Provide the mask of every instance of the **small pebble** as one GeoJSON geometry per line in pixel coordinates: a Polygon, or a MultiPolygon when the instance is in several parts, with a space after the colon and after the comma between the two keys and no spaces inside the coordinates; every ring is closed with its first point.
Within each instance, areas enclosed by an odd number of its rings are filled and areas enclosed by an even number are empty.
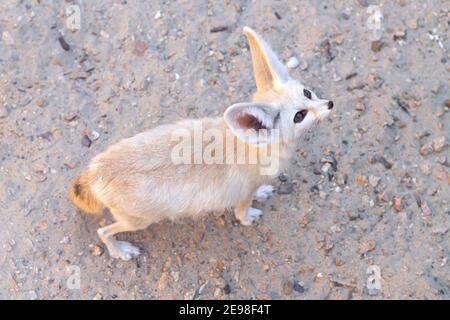
{"type": "Polygon", "coordinates": [[[36,101],[36,105],[40,108],[42,108],[47,105],[45,101],[41,99],[40,99],[36,101]]]}
{"type": "Polygon", "coordinates": [[[360,186],[364,186],[367,185],[368,182],[365,176],[359,175],[356,178],[356,184],[360,186]]]}
{"type": "Polygon", "coordinates": [[[431,210],[428,205],[425,201],[421,201],[420,207],[422,211],[424,217],[430,217],[432,214],[431,210]]]}
{"type": "Polygon", "coordinates": [[[228,30],[228,26],[217,26],[219,27],[215,27],[209,30],[211,31],[209,32],[213,33],[222,32],[228,30]]]}
{"type": "Polygon", "coordinates": [[[91,131],[90,137],[92,141],[93,141],[97,140],[100,136],[100,135],[97,131],[93,130],[94,131],[91,131]]]}
{"type": "Polygon", "coordinates": [[[10,33],[7,31],[3,31],[2,36],[2,41],[7,45],[14,45],[14,40],[10,33]]]}
{"type": "Polygon", "coordinates": [[[345,80],[349,80],[357,76],[359,74],[356,72],[352,72],[350,73],[345,76],[345,80]]]}
{"type": "Polygon", "coordinates": [[[223,290],[224,294],[229,295],[231,293],[231,289],[229,284],[228,283],[224,286],[223,290]]]}
{"type": "Polygon", "coordinates": [[[98,245],[94,245],[92,244],[89,246],[91,254],[94,256],[100,256],[104,253],[104,249],[100,246],[98,245]]]}
{"type": "Polygon", "coordinates": [[[433,151],[438,153],[442,151],[446,144],[445,137],[446,136],[442,136],[435,138],[432,142],[433,147],[433,151]]]}
{"type": "Polygon", "coordinates": [[[402,211],[403,205],[402,201],[402,197],[394,196],[392,202],[392,206],[396,212],[398,212],[402,211]]]}
{"type": "Polygon", "coordinates": [[[298,59],[295,57],[291,57],[288,61],[286,65],[288,68],[293,69],[297,68],[299,65],[300,64],[298,59]]]}
{"type": "Polygon", "coordinates": [[[53,136],[52,132],[50,131],[46,131],[48,132],[45,132],[41,134],[38,135],[38,137],[44,139],[48,141],[51,141],[51,139],[53,136]]]}
{"type": "Polygon", "coordinates": [[[438,190],[435,188],[428,188],[427,191],[427,195],[432,196],[436,195],[438,190]]]}
{"type": "Polygon", "coordinates": [[[327,238],[325,242],[325,251],[327,252],[331,251],[331,250],[334,246],[334,242],[329,238],[327,238]]]}
{"type": "Polygon", "coordinates": [[[287,281],[283,284],[283,288],[282,291],[284,295],[288,296],[292,294],[293,290],[293,283],[291,281],[287,281]]]}
{"type": "Polygon", "coordinates": [[[343,42],[345,37],[343,36],[345,35],[339,34],[335,36],[334,39],[335,43],[339,45],[341,45],[343,42]]]}
{"type": "Polygon", "coordinates": [[[90,138],[89,139],[88,135],[84,134],[81,141],[82,145],[89,148],[91,146],[92,142],[90,138]]]}
{"type": "Polygon", "coordinates": [[[406,37],[406,31],[402,29],[395,31],[393,37],[394,41],[399,40],[404,40],[406,37]]]}
{"type": "Polygon", "coordinates": [[[109,35],[106,31],[102,30],[100,32],[100,36],[103,38],[108,39],[109,37],[109,35]]]}
{"type": "Polygon", "coordinates": [[[79,116],[75,113],[72,113],[68,114],[64,116],[64,120],[68,122],[71,122],[77,119],[78,117],[79,116]]]}
{"type": "Polygon", "coordinates": [[[380,40],[376,40],[371,42],[371,50],[374,52],[378,52],[382,49],[383,45],[383,42],[380,40]]]}
{"type": "Polygon", "coordinates": [[[100,293],[96,293],[94,297],[93,296],[93,300],[102,300],[103,299],[103,295],[100,293]]]}
{"type": "Polygon", "coordinates": [[[382,281],[381,274],[381,270],[379,266],[376,265],[372,265],[367,268],[366,273],[368,277],[366,281],[366,286],[368,290],[368,294],[371,295],[378,295],[381,289],[381,279],[382,281]]]}
{"type": "Polygon", "coordinates": [[[69,51],[70,50],[70,46],[66,41],[62,35],[58,38],[58,40],[61,46],[65,51],[69,51]]]}
{"type": "Polygon", "coordinates": [[[386,169],[391,169],[393,165],[392,163],[387,160],[386,159],[384,156],[381,156],[377,158],[378,162],[382,164],[386,169]]]}
{"type": "Polygon", "coordinates": [[[303,283],[296,281],[293,286],[294,291],[295,291],[299,293],[304,293],[305,290],[304,287],[303,283]]]}
{"type": "Polygon", "coordinates": [[[350,18],[350,16],[346,13],[344,11],[341,15],[342,19],[347,20],[351,19],[350,18]]]}
{"type": "Polygon", "coordinates": [[[284,194],[291,194],[293,191],[294,187],[292,183],[282,183],[278,188],[277,193],[281,195],[284,194]]]}
{"type": "Polygon", "coordinates": [[[335,155],[331,154],[326,156],[322,158],[321,158],[320,162],[326,164],[330,164],[334,171],[337,171],[337,161],[334,156],[335,155]]]}
{"type": "Polygon", "coordinates": [[[448,166],[449,166],[447,159],[447,156],[445,155],[441,155],[437,158],[437,162],[443,165],[448,166]]]}
{"type": "Polygon", "coordinates": [[[370,176],[369,177],[369,183],[372,187],[376,188],[378,184],[381,179],[382,178],[372,175],[370,176]]]}
{"type": "Polygon", "coordinates": [[[33,174],[33,180],[40,183],[46,181],[47,179],[47,177],[45,173],[41,172],[37,172],[33,174]]]}
{"type": "Polygon", "coordinates": [[[341,257],[337,256],[335,259],[335,265],[339,267],[340,266],[344,265],[345,264],[341,257]]]}
{"type": "Polygon", "coordinates": [[[363,254],[364,254],[371,251],[375,249],[376,245],[376,244],[375,240],[367,240],[369,241],[365,241],[360,247],[360,253],[363,254]]]}
{"type": "Polygon", "coordinates": [[[72,169],[73,169],[77,166],[76,165],[75,161],[69,158],[67,158],[64,160],[64,164],[67,168],[72,169]]]}
{"type": "Polygon", "coordinates": [[[415,30],[418,28],[418,23],[417,19],[410,19],[412,20],[408,21],[408,23],[407,23],[409,28],[415,30]]]}
{"type": "Polygon", "coordinates": [[[422,162],[419,166],[423,174],[428,175],[431,173],[431,167],[429,163],[425,161],[426,162],[422,162]]]}
{"type": "MultiPolygon", "coordinates": [[[[205,289],[209,282],[208,280],[200,286],[197,291],[198,296],[199,295],[202,295],[205,289]]],[[[160,290],[164,290],[162,286],[160,289],[160,290]]],[[[166,281],[165,279],[164,283],[166,281]]],[[[165,272],[164,274],[166,274],[165,272]]],[[[225,291],[225,288],[224,289],[225,291]]]]}
{"type": "Polygon", "coordinates": [[[360,216],[360,214],[356,212],[350,211],[349,210],[346,214],[349,219],[353,221],[354,220],[358,219],[360,216]]]}
{"type": "Polygon", "coordinates": [[[433,86],[431,90],[433,94],[437,95],[439,93],[441,86],[439,82],[436,82],[433,86]]]}
{"type": "Polygon", "coordinates": [[[280,178],[278,179],[282,182],[286,182],[288,181],[288,177],[285,173],[281,173],[278,178],[280,178]]]}
{"type": "Polygon", "coordinates": [[[430,145],[429,144],[425,144],[420,147],[419,152],[422,156],[425,156],[431,153],[432,149],[430,145]]]}
{"type": "Polygon", "coordinates": [[[223,53],[221,51],[217,51],[216,53],[215,51],[215,56],[216,56],[218,61],[224,61],[225,57],[223,53]]]}
{"type": "Polygon", "coordinates": [[[347,174],[337,173],[336,176],[336,183],[340,185],[342,185],[347,184],[348,176],[347,174]]]}
{"type": "Polygon", "coordinates": [[[60,244],[68,244],[70,242],[70,238],[68,236],[64,236],[62,240],[61,239],[60,244]]]}
{"type": "Polygon", "coordinates": [[[326,163],[321,167],[321,171],[324,173],[328,173],[329,169],[331,168],[331,164],[330,163],[326,163]]]}
{"type": "Polygon", "coordinates": [[[363,101],[358,101],[355,106],[355,110],[359,111],[360,112],[364,111],[365,109],[365,105],[363,101]]]}

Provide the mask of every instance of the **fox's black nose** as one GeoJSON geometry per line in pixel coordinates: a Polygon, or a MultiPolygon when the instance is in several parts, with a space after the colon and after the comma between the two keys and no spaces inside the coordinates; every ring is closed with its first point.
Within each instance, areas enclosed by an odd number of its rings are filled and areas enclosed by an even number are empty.
{"type": "Polygon", "coordinates": [[[333,101],[329,101],[328,104],[328,109],[331,110],[334,106],[334,105],[333,101]]]}

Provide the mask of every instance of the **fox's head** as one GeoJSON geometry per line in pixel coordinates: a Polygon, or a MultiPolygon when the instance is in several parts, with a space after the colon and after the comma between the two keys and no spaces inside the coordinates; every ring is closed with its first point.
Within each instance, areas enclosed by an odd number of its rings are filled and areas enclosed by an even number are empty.
{"type": "Polygon", "coordinates": [[[265,145],[277,142],[292,143],[318,121],[327,117],[333,107],[333,102],[329,100],[319,99],[311,89],[304,86],[297,80],[291,78],[286,68],[264,40],[254,31],[248,27],[244,27],[243,31],[249,41],[257,89],[252,102],[238,103],[231,106],[225,111],[224,117],[227,124],[237,137],[250,144],[265,145]]]}

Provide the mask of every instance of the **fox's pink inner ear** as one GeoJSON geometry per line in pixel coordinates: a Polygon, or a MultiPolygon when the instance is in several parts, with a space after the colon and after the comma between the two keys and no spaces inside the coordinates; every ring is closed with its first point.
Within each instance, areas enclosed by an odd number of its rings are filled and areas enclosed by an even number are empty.
{"type": "Polygon", "coordinates": [[[234,120],[236,121],[239,126],[240,127],[244,129],[252,129],[256,130],[267,129],[267,127],[263,125],[262,121],[256,117],[250,114],[241,114],[236,116],[234,120]]]}
{"type": "Polygon", "coordinates": [[[270,136],[273,132],[275,119],[278,113],[272,106],[260,103],[239,103],[229,107],[224,114],[224,118],[227,125],[230,128],[234,135],[245,142],[252,144],[258,144],[258,145],[271,143],[270,136]]]}

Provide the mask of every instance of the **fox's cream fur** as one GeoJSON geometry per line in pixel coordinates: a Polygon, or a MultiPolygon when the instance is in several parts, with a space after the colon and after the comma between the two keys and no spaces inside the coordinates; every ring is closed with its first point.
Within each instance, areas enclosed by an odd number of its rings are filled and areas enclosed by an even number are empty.
{"type": "MultiPolygon", "coordinates": [[[[234,207],[236,218],[244,225],[249,225],[263,213],[251,207],[253,198],[266,199],[274,189],[266,183],[287,168],[296,146],[296,142],[303,132],[328,115],[333,105],[331,101],[318,99],[315,94],[306,89],[297,81],[290,78],[287,70],[264,40],[250,28],[245,27],[244,32],[250,44],[257,90],[251,102],[232,105],[226,110],[223,118],[186,120],[173,124],[163,125],[123,140],[111,146],[107,150],[93,158],[87,169],[76,178],[69,189],[69,197],[81,210],[92,213],[100,213],[105,208],[109,209],[116,222],[108,226],[98,229],[98,234],[107,247],[112,257],[128,260],[139,254],[139,249],[127,242],[114,240],[113,235],[118,233],[143,229],[152,223],[168,218],[175,219],[188,215],[193,216],[234,207]],[[191,140],[199,126],[203,132],[219,132],[222,142],[213,153],[222,152],[225,160],[221,163],[208,164],[201,162],[173,163],[173,151],[181,139],[191,140]],[[278,161],[276,169],[268,174],[262,174],[267,158],[278,161]],[[256,162],[249,161],[248,154],[256,154],[256,162]],[[182,132],[177,139],[173,139],[174,132],[182,132]],[[259,135],[264,130],[267,135],[259,135]],[[238,151],[246,150],[243,154],[238,151]]],[[[202,141],[199,145],[194,144],[190,150],[193,158],[207,148],[209,141],[202,141]]]]}

